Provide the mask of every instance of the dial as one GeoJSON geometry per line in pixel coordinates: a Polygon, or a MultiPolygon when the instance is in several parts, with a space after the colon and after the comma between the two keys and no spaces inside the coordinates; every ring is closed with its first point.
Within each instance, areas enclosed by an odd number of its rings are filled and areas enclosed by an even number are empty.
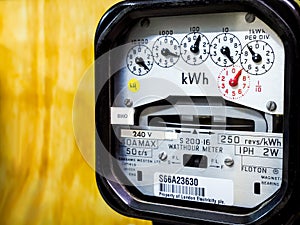
{"type": "Polygon", "coordinates": [[[218,87],[223,96],[228,99],[237,99],[243,97],[248,91],[250,87],[250,78],[249,74],[241,67],[233,66],[231,67],[223,68],[218,77],[218,87]]]}
{"type": "Polygon", "coordinates": [[[155,62],[160,66],[166,68],[172,67],[172,66],[176,64],[179,58],[180,54],[180,49],[178,41],[173,37],[171,36],[162,36],[157,39],[154,44],[152,50],[155,62]]]}
{"type": "Polygon", "coordinates": [[[146,75],[152,68],[153,64],[153,57],[151,51],[147,46],[141,45],[136,45],[130,49],[127,55],[127,66],[130,71],[135,75],[140,76],[146,75]]]}
{"type": "Polygon", "coordinates": [[[265,73],[269,71],[274,63],[275,55],[273,50],[269,44],[265,42],[260,40],[256,40],[251,42],[244,46],[241,56],[241,64],[245,70],[249,73],[253,75],[260,75],[265,73]]]}
{"type": "Polygon", "coordinates": [[[241,52],[241,44],[238,38],[234,35],[230,33],[224,33],[220,34],[214,38],[211,44],[210,54],[211,58],[214,62],[216,64],[219,66],[226,67],[230,66],[234,64],[239,60],[241,52]]]}
{"type": "Polygon", "coordinates": [[[198,65],[202,63],[206,60],[209,55],[209,42],[207,38],[202,34],[198,32],[194,32],[187,34],[183,39],[180,46],[181,54],[181,56],[185,62],[191,65],[198,65]]]}

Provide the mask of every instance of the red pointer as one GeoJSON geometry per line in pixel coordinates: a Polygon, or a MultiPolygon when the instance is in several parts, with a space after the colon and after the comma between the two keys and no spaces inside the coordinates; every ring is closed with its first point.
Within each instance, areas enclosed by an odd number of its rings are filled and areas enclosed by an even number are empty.
{"type": "Polygon", "coordinates": [[[230,79],[229,81],[229,85],[232,87],[234,87],[238,85],[238,80],[241,74],[242,74],[242,70],[244,70],[243,69],[239,70],[237,74],[236,73],[235,77],[230,79]]]}

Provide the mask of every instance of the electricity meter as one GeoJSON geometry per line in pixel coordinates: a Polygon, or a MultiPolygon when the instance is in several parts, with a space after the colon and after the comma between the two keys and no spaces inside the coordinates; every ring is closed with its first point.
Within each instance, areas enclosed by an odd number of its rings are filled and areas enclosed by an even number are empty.
{"type": "Polygon", "coordinates": [[[123,214],[134,217],[147,219],[162,223],[183,224],[292,224],[300,212],[299,161],[299,92],[299,55],[300,25],[299,8],[296,2],[267,0],[230,0],[224,1],[206,0],[154,0],[150,1],[124,1],[113,6],[102,18],[97,28],[95,40],[95,71],[96,171],[97,183],[101,193],[111,207],[123,214]]]}

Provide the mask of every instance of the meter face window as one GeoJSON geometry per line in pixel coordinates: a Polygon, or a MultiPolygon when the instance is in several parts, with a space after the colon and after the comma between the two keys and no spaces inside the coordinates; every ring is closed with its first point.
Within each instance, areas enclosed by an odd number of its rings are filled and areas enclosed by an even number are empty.
{"type": "Polygon", "coordinates": [[[284,88],[285,50],[279,35],[258,17],[248,12],[230,12],[161,17],[148,17],[136,19],[134,23],[122,37],[122,49],[114,60],[122,65],[122,70],[114,74],[111,92],[110,122],[114,134],[112,154],[117,161],[116,172],[118,179],[124,181],[124,188],[132,195],[144,199],[153,200],[153,204],[167,200],[172,205],[182,205],[191,203],[201,210],[213,205],[225,211],[238,208],[249,210],[257,208],[274,198],[282,186],[284,153],[283,146],[284,88]]]}

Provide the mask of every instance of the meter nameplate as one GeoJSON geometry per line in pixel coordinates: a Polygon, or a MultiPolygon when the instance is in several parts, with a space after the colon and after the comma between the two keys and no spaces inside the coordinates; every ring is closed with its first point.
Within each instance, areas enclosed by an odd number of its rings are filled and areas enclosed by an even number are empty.
{"type": "Polygon", "coordinates": [[[281,187],[283,162],[283,141],[282,134],[273,133],[220,130],[183,129],[178,133],[177,129],[160,130],[140,130],[124,128],[120,128],[120,149],[117,153],[117,158],[120,166],[128,178],[139,191],[146,195],[185,200],[237,206],[249,208],[255,207],[269,198],[281,187]],[[165,133],[173,133],[172,139],[163,139],[165,133]],[[173,180],[182,179],[184,183],[172,184],[173,180]],[[200,188],[204,188],[207,195],[201,196],[200,188]],[[192,180],[199,183],[195,186],[191,186],[192,180]],[[149,134],[153,134],[152,138],[145,136],[149,134]],[[144,134],[145,138],[139,137],[144,134]]]}
{"type": "Polygon", "coordinates": [[[173,174],[155,173],[154,182],[154,195],[158,197],[168,198],[175,199],[193,201],[207,203],[225,205],[233,205],[234,192],[233,189],[233,183],[231,180],[207,178],[194,176],[188,176],[173,174]]]}

